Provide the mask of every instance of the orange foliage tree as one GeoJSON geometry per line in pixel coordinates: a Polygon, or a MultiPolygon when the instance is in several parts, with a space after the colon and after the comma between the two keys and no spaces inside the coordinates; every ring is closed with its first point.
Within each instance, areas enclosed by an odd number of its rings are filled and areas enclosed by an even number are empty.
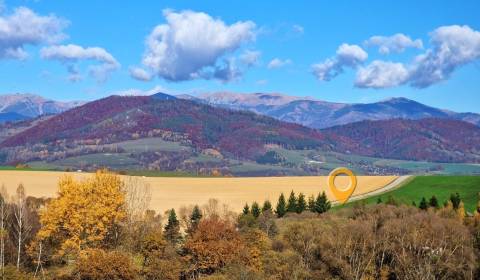
{"type": "Polygon", "coordinates": [[[75,254],[84,249],[102,247],[106,245],[108,240],[112,240],[117,234],[116,230],[121,222],[125,219],[125,194],[122,190],[123,184],[119,176],[102,170],[97,172],[94,176],[85,180],[77,181],[71,176],[63,177],[59,182],[59,188],[58,197],[52,200],[47,205],[40,213],[41,228],[37,235],[37,242],[47,242],[54,245],[58,256],[63,256],[68,253],[75,254]]]}

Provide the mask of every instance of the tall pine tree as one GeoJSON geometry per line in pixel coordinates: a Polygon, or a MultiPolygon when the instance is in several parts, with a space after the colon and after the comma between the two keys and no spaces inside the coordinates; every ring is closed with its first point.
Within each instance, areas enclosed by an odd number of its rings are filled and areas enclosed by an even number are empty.
{"type": "Polygon", "coordinates": [[[248,204],[245,204],[245,205],[242,211],[244,215],[248,215],[250,213],[250,209],[248,204]]]}
{"type": "Polygon", "coordinates": [[[272,206],[269,200],[266,200],[263,205],[262,207],[262,211],[263,213],[268,212],[272,210],[272,206]]]}
{"type": "Polygon", "coordinates": [[[312,194],[310,197],[309,195],[308,202],[308,210],[312,212],[315,212],[315,198],[312,194]]]}
{"type": "Polygon", "coordinates": [[[320,213],[324,213],[328,211],[331,207],[331,204],[326,195],[325,192],[322,192],[322,193],[318,195],[316,200],[315,203],[315,212],[320,213]]]}
{"type": "Polygon", "coordinates": [[[434,208],[437,209],[439,208],[439,204],[438,200],[434,194],[430,199],[429,202],[429,206],[434,208]]]}
{"type": "Polygon", "coordinates": [[[170,242],[175,245],[180,239],[180,229],[179,222],[178,220],[174,209],[171,209],[169,212],[168,220],[167,224],[164,229],[165,231],[165,238],[170,242]]]}
{"type": "Polygon", "coordinates": [[[251,209],[251,212],[254,217],[257,218],[260,216],[261,212],[260,208],[257,202],[253,202],[251,209]]]}
{"type": "Polygon", "coordinates": [[[421,199],[419,206],[419,209],[423,210],[427,210],[428,208],[428,204],[425,198],[426,197],[422,197],[422,201],[421,199]]]}
{"type": "Polygon", "coordinates": [[[287,212],[296,212],[297,210],[297,200],[295,194],[292,189],[290,196],[288,200],[287,207],[287,212]]]}
{"type": "Polygon", "coordinates": [[[279,218],[283,217],[286,213],[287,212],[286,207],[286,203],[285,198],[283,193],[281,193],[281,194],[278,201],[276,208],[276,213],[279,218]]]}
{"type": "Polygon", "coordinates": [[[189,234],[192,234],[197,228],[199,223],[203,216],[199,207],[197,206],[199,205],[195,205],[190,216],[190,225],[187,231],[188,231],[189,234]]]}
{"type": "Polygon", "coordinates": [[[297,203],[296,211],[297,213],[301,213],[306,210],[307,206],[307,203],[305,199],[305,195],[302,193],[300,193],[298,198],[297,203]]]}

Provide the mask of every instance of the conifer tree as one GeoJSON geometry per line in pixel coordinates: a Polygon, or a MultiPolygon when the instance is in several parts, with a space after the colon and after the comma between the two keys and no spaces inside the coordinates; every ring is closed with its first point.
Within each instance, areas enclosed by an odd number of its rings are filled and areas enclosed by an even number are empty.
{"type": "Polygon", "coordinates": [[[422,197],[422,199],[419,205],[419,209],[423,210],[427,210],[428,208],[428,204],[425,198],[426,197],[422,197]]]}
{"type": "Polygon", "coordinates": [[[257,218],[260,216],[261,212],[260,208],[257,202],[253,202],[251,209],[251,212],[254,217],[257,218]]]}
{"type": "Polygon", "coordinates": [[[297,210],[297,200],[294,192],[292,191],[288,200],[287,207],[287,212],[296,212],[297,210]]]}
{"type": "Polygon", "coordinates": [[[262,212],[264,213],[272,210],[272,206],[269,200],[266,200],[263,205],[262,208],[262,212]]]}
{"type": "Polygon", "coordinates": [[[439,205],[438,200],[434,194],[430,199],[429,202],[429,206],[434,208],[437,209],[439,208],[439,205]]]}
{"type": "Polygon", "coordinates": [[[248,204],[245,204],[245,205],[242,211],[244,215],[248,215],[250,213],[250,209],[248,204]]]}
{"type": "Polygon", "coordinates": [[[452,201],[453,209],[455,209],[455,210],[459,208],[461,201],[461,199],[459,193],[454,193],[456,194],[451,194],[450,199],[451,203],[452,201]]]}
{"type": "Polygon", "coordinates": [[[168,220],[167,224],[164,229],[165,231],[165,237],[170,243],[174,244],[178,242],[180,238],[180,228],[176,213],[174,209],[171,209],[169,212],[168,220]]]}
{"type": "Polygon", "coordinates": [[[197,206],[199,205],[195,205],[190,216],[190,226],[189,233],[193,233],[196,229],[199,223],[203,216],[199,207],[197,206]]]}
{"type": "Polygon", "coordinates": [[[307,206],[307,203],[305,199],[305,195],[302,193],[300,193],[298,198],[296,211],[297,213],[301,213],[306,210],[307,206]]]}
{"type": "Polygon", "coordinates": [[[279,218],[283,217],[286,213],[287,212],[286,207],[286,203],[285,198],[283,193],[281,193],[281,194],[278,201],[276,208],[276,213],[279,218]]]}
{"type": "Polygon", "coordinates": [[[322,193],[318,195],[315,204],[315,212],[320,213],[324,213],[328,211],[331,207],[331,203],[328,200],[326,195],[325,192],[322,192],[322,193]]]}
{"type": "Polygon", "coordinates": [[[478,199],[477,203],[476,212],[478,214],[480,214],[480,191],[477,195],[478,199]]]}
{"type": "Polygon", "coordinates": [[[377,200],[377,204],[381,204],[383,202],[380,196],[377,200]]]}

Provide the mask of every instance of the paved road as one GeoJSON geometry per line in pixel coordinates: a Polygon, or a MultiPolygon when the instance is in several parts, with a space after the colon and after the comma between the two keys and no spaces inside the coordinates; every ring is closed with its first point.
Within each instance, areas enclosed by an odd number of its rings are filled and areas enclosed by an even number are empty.
{"type": "MultiPolygon", "coordinates": [[[[411,179],[414,177],[411,175],[404,175],[406,176],[401,176],[396,179],[387,185],[379,189],[366,193],[365,193],[358,195],[353,196],[347,201],[350,202],[355,201],[367,198],[373,196],[385,193],[400,187],[404,185],[406,183],[411,179]]],[[[335,205],[339,202],[334,202],[335,205]]]]}

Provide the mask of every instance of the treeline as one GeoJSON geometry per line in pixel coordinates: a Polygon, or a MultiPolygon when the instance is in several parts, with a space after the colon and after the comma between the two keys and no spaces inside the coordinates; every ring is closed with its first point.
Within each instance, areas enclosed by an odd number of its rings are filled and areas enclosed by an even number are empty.
{"type": "Polygon", "coordinates": [[[480,206],[473,217],[458,215],[462,203],[459,196],[453,195],[445,207],[434,208],[435,199],[424,200],[428,203],[427,211],[412,206],[398,205],[393,198],[372,206],[356,204],[351,208],[330,212],[331,204],[324,193],[309,197],[291,192],[288,198],[282,193],[274,205],[269,201],[247,204],[239,215],[213,199],[204,205],[193,205],[167,211],[164,217],[149,209],[150,187],[139,178],[130,178],[123,182],[119,176],[100,170],[90,178],[80,181],[68,176],[60,179],[58,198],[47,200],[26,197],[22,185],[12,197],[3,192],[0,207],[0,259],[2,279],[57,279],[61,280],[142,279],[272,280],[309,279],[479,279],[480,233],[480,206]]]}

